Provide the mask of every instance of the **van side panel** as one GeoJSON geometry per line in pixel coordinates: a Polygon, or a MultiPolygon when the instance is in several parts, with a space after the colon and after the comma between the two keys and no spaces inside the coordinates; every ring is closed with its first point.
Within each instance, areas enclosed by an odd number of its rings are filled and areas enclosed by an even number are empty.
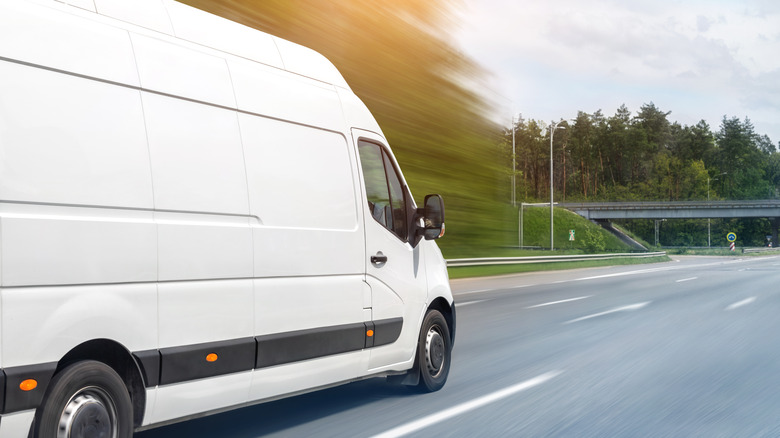
{"type": "MultiPolygon", "coordinates": [[[[161,384],[157,389],[152,421],[157,422],[247,402],[255,349],[254,339],[253,242],[249,211],[245,165],[236,111],[222,107],[143,91],[143,100],[154,184],[155,220],[158,226],[159,266],[159,347],[161,351],[161,384]],[[211,368],[215,374],[228,374],[201,380],[198,368],[207,367],[206,356],[215,352],[219,358],[211,368]]],[[[167,93],[168,79],[158,81],[155,75],[171,73],[155,68],[142,74],[142,83],[158,84],[160,92],[167,93]]],[[[228,72],[223,60],[213,65],[221,65],[228,72]]],[[[193,60],[201,55],[193,52],[193,60]]],[[[180,87],[176,92],[187,92],[180,87]]]]}
{"type": "Polygon", "coordinates": [[[151,195],[152,191],[143,115],[139,91],[8,62],[0,61],[0,94],[3,98],[0,102],[0,167],[0,199],[76,205],[106,206],[152,209],[151,195]]]}
{"type": "Polygon", "coordinates": [[[126,285],[101,285],[3,289],[3,319],[4,329],[3,346],[5,350],[3,368],[59,361],[68,351],[85,340],[96,339],[112,339],[131,351],[144,350],[157,343],[156,323],[157,291],[153,284],[130,284],[126,285]]]}
{"type": "MultiPolygon", "coordinates": [[[[323,340],[317,345],[332,344],[334,348],[331,354],[327,348],[301,356],[309,359],[280,366],[263,367],[254,371],[250,399],[259,399],[355,378],[362,366],[363,351],[344,353],[337,346],[355,327],[360,340],[364,334],[363,323],[368,315],[364,311],[363,255],[364,251],[363,231],[359,219],[354,156],[343,134],[241,113],[239,117],[247,165],[251,213],[259,218],[259,225],[254,227],[256,336],[279,335],[281,339],[273,342],[282,350],[306,349],[313,339],[323,340]]],[[[261,350],[270,344],[260,343],[261,350]]]]}
{"type": "MultiPolygon", "coordinates": [[[[2,318],[2,291],[3,277],[2,273],[3,259],[2,251],[3,231],[3,223],[1,215],[0,218],[0,318],[2,318]]],[[[2,320],[0,320],[0,347],[2,344],[4,331],[2,325],[2,320]]],[[[2,348],[0,348],[0,365],[4,364],[3,363],[3,355],[2,348]]],[[[2,142],[1,138],[0,142],[2,142]]]]}
{"type": "Polygon", "coordinates": [[[3,428],[0,428],[0,438],[14,438],[27,436],[34,417],[35,411],[32,410],[8,415],[3,415],[1,423],[3,428]]]}
{"type": "Polygon", "coordinates": [[[151,182],[139,91],[1,61],[0,75],[8,79],[0,83],[0,139],[0,200],[25,202],[2,204],[2,219],[7,235],[2,241],[4,286],[106,283],[156,280],[156,234],[151,212],[131,209],[152,209],[151,182]],[[109,208],[122,205],[122,211],[109,208]],[[96,206],[84,209],[75,205],[96,206]]]}
{"type": "Polygon", "coordinates": [[[239,130],[235,112],[212,106],[160,95],[144,92],[143,100],[154,184],[155,208],[161,210],[241,215],[248,215],[247,186],[239,130]]]}
{"type": "Polygon", "coordinates": [[[155,218],[158,225],[159,239],[159,277],[161,281],[189,280],[246,279],[252,277],[252,233],[249,227],[249,221],[246,217],[208,214],[156,212],[155,218]]]}
{"type": "Polygon", "coordinates": [[[248,112],[303,124],[337,130],[342,130],[344,126],[344,118],[338,97],[332,85],[309,79],[270,67],[238,59],[229,59],[228,64],[236,93],[236,100],[240,109],[248,112]]]}
{"type": "Polygon", "coordinates": [[[131,34],[141,85],[146,90],[155,91],[228,107],[235,108],[235,99],[226,63],[223,59],[147,36],[131,34]]]}
{"type": "Polygon", "coordinates": [[[0,57],[22,61],[119,83],[137,86],[138,81],[132,49],[127,32],[116,27],[99,23],[76,15],[79,10],[74,10],[74,14],[65,14],[50,8],[23,2],[4,1],[0,6],[0,57]]]}
{"type": "MultiPolygon", "coordinates": [[[[222,408],[244,403],[247,401],[247,383],[250,378],[251,372],[241,372],[213,378],[196,380],[185,383],[161,386],[156,389],[156,396],[155,411],[151,418],[151,423],[156,423],[200,413],[213,411],[222,408]]],[[[145,420],[144,424],[151,424],[145,420]]]]}
{"type": "Polygon", "coordinates": [[[97,209],[70,207],[0,203],[0,212],[4,233],[2,244],[4,287],[25,286],[126,283],[133,282],[155,281],[157,274],[156,234],[151,212],[144,211],[97,209]]]}
{"type": "MultiPolygon", "coordinates": [[[[262,226],[277,228],[292,228],[302,230],[316,230],[321,234],[339,233],[345,239],[351,239],[358,227],[357,204],[349,147],[343,135],[284,122],[241,114],[239,117],[246,155],[252,214],[258,217],[262,226]]],[[[329,272],[333,270],[360,273],[359,263],[354,254],[337,267],[328,267],[328,260],[320,260],[314,265],[305,264],[306,254],[296,254],[296,260],[291,267],[299,273],[309,273],[319,265],[329,272]]],[[[257,266],[259,275],[270,274],[285,275],[275,269],[270,271],[264,263],[257,266]]],[[[353,243],[348,240],[343,244],[353,243]]],[[[306,247],[306,242],[300,242],[306,247]]]]}

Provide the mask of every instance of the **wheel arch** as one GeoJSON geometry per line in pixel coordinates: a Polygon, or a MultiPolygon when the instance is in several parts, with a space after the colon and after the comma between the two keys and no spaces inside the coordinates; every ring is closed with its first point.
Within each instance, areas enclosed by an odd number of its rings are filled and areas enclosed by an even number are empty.
{"type": "Polygon", "coordinates": [[[131,353],[122,345],[115,341],[107,339],[94,339],[80,344],[72,349],[58,362],[55,375],[70,365],[85,360],[92,360],[104,363],[115,371],[123,381],[130,395],[133,407],[133,421],[134,427],[139,427],[142,423],[146,405],[146,390],[140,367],[131,353]]]}
{"type": "Polygon", "coordinates": [[[450,334],[450,338],[451,346],[454,347],[456,326],[456,315],[454,301],[451,305],[444,297],[439,297],[433,300],[426,311],[433,309],[438,310],[444,317],[447,323],[450,334]]]}

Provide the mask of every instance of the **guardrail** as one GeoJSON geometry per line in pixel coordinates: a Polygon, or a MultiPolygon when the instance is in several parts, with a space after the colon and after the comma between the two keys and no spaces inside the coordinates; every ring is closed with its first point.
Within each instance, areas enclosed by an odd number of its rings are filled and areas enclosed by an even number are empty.
{"type": "Polygon", "coordinates": [[[780,248],[775,248],[763,247],[761,248],[743,248],[742,251],[744,253],[752,253],[769,252],[780,251],[780,248]]]}
{"type": "Polygon", "coordinates": [[[634,253],[595,254],[577,255],[538,256],[526,257],[504,257],[474,258],[450,259],[446,260],[448,267],[460,267],[471,266],[494,265],[519,264],[565,262],[595,260],[604,260],[618,258],[645,258],[665,256],[667,252],[634,253]]]}

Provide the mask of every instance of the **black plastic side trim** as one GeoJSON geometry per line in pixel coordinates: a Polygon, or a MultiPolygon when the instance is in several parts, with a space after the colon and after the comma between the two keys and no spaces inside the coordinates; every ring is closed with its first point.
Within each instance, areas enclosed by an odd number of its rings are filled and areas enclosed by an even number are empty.
{"type": "Polygon", "coordinates": [[[0,369],[0,413],[4,413],[5,403],[6,381],[6,376],[4,371],[0,369]]]}
{"type": "Polygon", "coordinates": [[[159,350],[146,350],[132,353],[139,364],[142,374],[145,387],[149,388],[159,385],[160,379],[160,372],[161,356],[159,350]]]}
{"type": "Polygon", "coordinates": [[[370,348],[374,346],[374,339],[375,325],[373,321],[369,322],[365,322],[365,334],[366,332],[365,341],[365,348],[370,348]],[[369,332],[371,333],[369,336],[369,332]]]}
{"type": "MultiPolygon", "coordinates": [[[[134,352],[134,357],[141,369],[146,388],[268,367],[370,348],[395,342],[400,335],[403,325],[403,318],[394,318],[385,320],[365,322],[223,341],[134,352]],[[373,336],[368,335],[369,330],[373,330],[373,336]]],[[[57,362],[0,369],[0,415],[36,408],[41,404],[45,392],[57,368],[57,362]],[[28,379],[37,380],[37,388],[23,392],[20,387],[21,382],[28,379]]]]}
{"type": "Polygon", "coordinates": [[[366,327],[364,323],[357,323],[305,330],[261,336],[257,336],[258,347],[255,368],[261,368],[353,351],[361,350],[365,347],[366,339],[365,331],[366,327]]]}
{"type": "Polygon", "coordinates": [[[403,318],[397,318],[387,319],[373,322],[375,323],[374,347],[394,343],[399,338],[403,325],[403,318]]]}
{"type": "Polygon", "coordinates": [[[5,395],[4,400],[3,413],[8,413],[37,408],[41,404],[45,392],[57,366],[56,362],[14,367],[4,369],[5,379],[5,395]],[[28,379],[33,379],[37,381],[37,387],[29,391],[22,391],[19,384],[28,379]]]}
{"type": "Polygon", "coordinates": [[[244,338],[234,340],[206,343],[187,346],[166,348],[160,349],[161,360],[159,385],[163,385],[210,377],[244,371],[249,371],[253,369],[256,345],[254,338],[244,338]],[[216,360],[210,361],[206,359],[211,354],[216,354],[216,360]]]}

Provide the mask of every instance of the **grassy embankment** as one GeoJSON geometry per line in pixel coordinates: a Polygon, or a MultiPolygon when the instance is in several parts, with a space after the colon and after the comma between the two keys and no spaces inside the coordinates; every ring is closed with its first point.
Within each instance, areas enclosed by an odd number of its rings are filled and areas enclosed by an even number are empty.
{"type": "MultiPolygon", "coordinates": [[[[629,252],[630,248],[613,235],[587,220],[566,210],[556,208],[554,212],[554,251],[550,251],[550,233],[549,229],[550,209],[543,207],[525,207],[523,215],[523,240],[524,250],[519,248],[518,214],[512,207],[506,206],[504,211],[499,214],[506,219],[500,226],[505,246],[495,246],[488,242],[459,242],[456,238],[452,243],[447,243],[447,236],[439,242],[446,259],[482,257],[510,257],[564,255],[596,253],[616,253],[629,252]],[[575,240],[569,241],[569,230],[574,230],[575,240]]],[[[458,278],[507,274],[534,271],[579,268],[601,266],[639,264],[668,261],[668,256],[651,258],[633,259],[628,258],[592,261],[482,266],[470,267],[449,267],[450,278],[458,278]]]]}

